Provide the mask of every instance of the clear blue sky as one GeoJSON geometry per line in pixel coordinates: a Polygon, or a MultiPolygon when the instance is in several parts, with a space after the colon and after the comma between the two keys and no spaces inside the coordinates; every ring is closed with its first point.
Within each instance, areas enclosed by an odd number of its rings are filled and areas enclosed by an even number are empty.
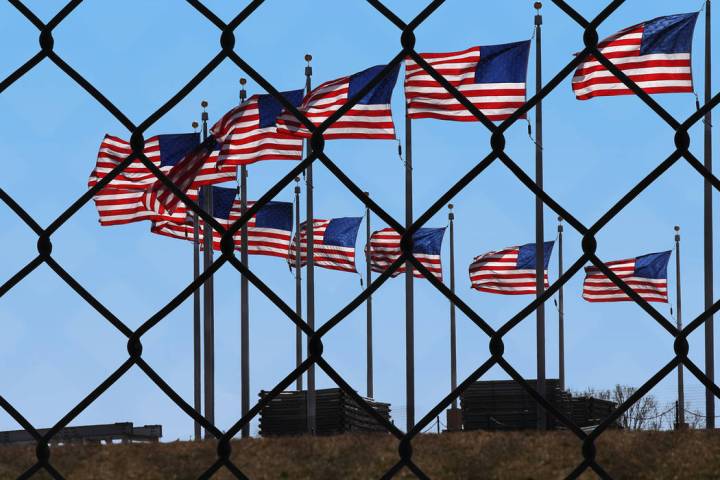
{"type": "MultiPolygon", "coordinates": [[[[0,299],[0,393],[39,428],[52,425],[127,359],[125,338],[71,290],[45,265],[0,299]]],[[[134,0],[120,3],[90,2],[80,5],[54,33],[56,51],[138,124],[164,103],[219,50],[219,31],[184,2],[134,0]]],[[[103,134],[129,135],[114,118],[47,59],[0,96],[0,128],[5,159],[0,184],[45,227],[84,192],[103,134]]],[[[631,96],[576,102],[567,77],[544,103],[546,191],[588,226],[674,150],[671,129],[638,99],[631,96]]],[[[399,50],[400,32],[365,2],[269,1],[236,30],[236,51],[282,91],[303,87],[303,54],[312,52],[315,84],[389,61],[399,50]]],[[[53,257],[132,329],[138,327],[192,280],[190,243],[151,235],[147,223],[101,229],[93,203],[89,203],[53,236],[53,257]]],[[[672,337],[634,304],[589,304],[580,299],[582,273],[566,286],[567,383],[571,389],[602,388],[616,384],[639,385],[672,357],[672,337]]],[[[672,248],[675,224],[682,225],[684,318],[689,321],[703,308],[702,180],[684,161],[679,162],[598,234],[598,254],[608,261],[672,248]]],[[[470,289],[466,268],[474,256],[495,248],[534,241],[534,197],[500,164],[493,165],[456,198],[456,259],[458,294],[496,328],[532,299],[481,294],[470,289]]],[[[489,151],[489,134],[480,124],[421,120],[414,123],[415,213],[422,212],[489,151]]],[[[416,31],[418,51],[454,51],[477,45],[519,41],[532,36],[532,1],[515,1],[490,6],[476,2],[449,2],[416,31]]],[[[449,389],[449,302],[425,281],[416,280],[416,356],[417,418],[425,414],[449,389]]],[[[127,421],[163,424],[166,440],[190,438],[193,422],[135,367],[72,423],[81,424],[127,421]]],[[[225,430],[240,417],[239,273],[227,264],[216,276],[216,419],[225,430]]],[[[397,219],[403,218],[402,167],[393,141],[331,141],[325,148],[330,157],[397,219]]],[[[404,281],[390,280],[375,297],[376,398],[392,403],[402,426],[404,398],[404,281]]],[[[251,391],[271,388],[294,367],[294,326],[261,294],[251,288],[251,391]]],[[[192,302],[188,300],[143,338],[144,357],[187,401],[192,402],[192,302]]],[[[200,100],[208,100],[211,122],[237,103],[240,70],[227,60],[197,88],[148,131],[147,135],[188,131],[200,114],[200,100]]],[[[325,337],[325,357],[360,393],[365,391],[365,310],[362,306],[325,337]]],[[[582,46],[582,29],[548,1],[544,9],[544,78],[549,80],[582,46]]],[[[0,5],[0,77],[4,78],[38,50],[37,30],[5,2],[0,5]]],[[[36,236],[8,208],[0,207],[2,254],[0,277],[3,282],[36,255],[36,236]]],[[[317,324],[321,324],[361,291],[357,275],[317,269],[317,324]]],[[[318,218],[363,215],[364,207],[322,166],[316,167],[315,210],[318,218]]],[[[698,10],[700,2],[627,2],[600,29],[601,36],[654,16],[698,10]]],[[[535,377],[535,321],[532,315],[506,337],[506,359],[528,378],[535,377]]],[[[488,338],[462,314],[458,317],[459,378],[463,378],[488,357],[488,338]]],[[[295,284],[285,264],[276,258],[250,257],[253,270],[292,306],[295,284]]],[[[534,148],[521,122],[507,133],[507,152],[532,177],[534,148]]],[[[294,165],[274,162],[250,166],[250,198],[257,198],[294,165]]],[[[547,377],[557,376],[557,312],[547,304],[547,377]]],[[[680,119],[695,111],[691,94],[656,95],[657,101],[680,119]]],[[[695,91],[703,92],[703,18],[694,33],[695,91]]],[[[565,265],[581,255],[580,234],[567,227],[565,265]]],[[[398,135],[404,135],[402,82],[398,82],[392,100],[398,135]]],[[[46,21],[64,5],[61,1],[26,2],[46,21]]],[[[386,1],[407,22],[425,2],[386,1]]],[[[703,329],[690,336],[692,360],[703,366],[703,329]]],[[[226,21],[238,12],[237,2],[207,2],[226,21]]],[[[672,376],[654,390],[664,401],[674,400],[672,376]]],[[[696,380],[688,379],[692,407],[705,407],[696,380]]],[[[555,239],[556,213],[545,211],[546,240],[555,239]]],[[[702,156],[702,132],[698,125],[691,131],[693,153],[702,156]]],[[[580,12],[591,17],[601,9],[595,2],[578,2],[580,12]]],[[[446,226],[448,213],[442,210],[426,226],[446,226]]],[[[7,414],[0,411],[0,429],[19,428],[7,414]]],[[[550,278],[557,278],[557,251],[551,259],[550,278]]],[[[446,278],[449,258],[447,237],[442,252],[446,278]]],[[[668,273],[674,303],[674,256],[668,273]]],[[[292,185],[275,199],[291,201],[292,185]]],[[[364,238],[358,239],[358,261],[363,262],[364,238]]],[[[485,378],[508,378],[496,367],[485,378]]],[[[320,372],[317,387],[333,386],[320,372]]],[[[534,86],[533,54],[527,82],[534,86]]],[[[248,94],[261,92],[250,80],[248,94]]],[[[660,304],[659,311],[669,316],[668,306],[660,304]]]]}

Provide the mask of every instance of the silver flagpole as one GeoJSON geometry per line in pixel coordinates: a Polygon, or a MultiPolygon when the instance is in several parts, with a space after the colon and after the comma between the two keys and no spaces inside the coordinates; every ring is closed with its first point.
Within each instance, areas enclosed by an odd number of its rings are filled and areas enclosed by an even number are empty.
{"type": "MultiPolygon", "coordinates": [[[[564,337],[564,299],[563,286],[560,286],[558,293],[558,327],[559,369],[559,379],[560,389],[564,391],[565,389],[565,357],[564,346],[565,342],[564,337]]],[[[563,275],[563,231],[562,218],[558,216],[558,275],[559,277],[563,275]]]]}
{"type": "MultiPolygon", "coordinates": [[[[675,233],[676,265],[676,304],[677,326],[678,330],[682,330],[682,313],[681,290],[680,259],[680,226],[674,226],[675,233]]],[[[682,429],[685,425],[685,402],[684,395],[683,366],[680,362],[677,369],[678,408],[677,409],[677,422],[676,429],[682,429]]]]}
{"type": "MultiPolygon", "coordinates": [[[[215,424],[214,405],[214,304],[213,279],[211,275],[204,283],[204,340],[205,346],[204,350],[205,360],[204,370],[205,394],[205,416],[210,423],[215,424]]],[[[206,272],[214,260],[212,241],[212,229],[209,223],[205,222],[203,233],[203,267],[206,272]]],[[[212,185],[203,187],[204,195],[203,209],[209,214],[213,215],[212,185]]],[[[208,114],[206,110],[208,103],[204,100],[200,103],[203,109],[202,116],[202,140],[206,141],[208,134],[208,114]]],[[[215,437],[206,429],[205,434],[206,439],[215,437]]]]}
{"type": "MultiPolygon", "coordinates": [[[[193,338],[194,386],[194,409],[197,413],[202,414],[201,357],[201,293],[199,287],[193,293],[193,338]]],[[[193,279],[196,280],[199,276],[200,264],[200,260],[198,215],[192,212],[193,226],[193,279]]],[[[201,440],[201,424],[195,420],[194,425],[194,438],[196,441],[201,440]]],[[[192,125],[195,131],[199,126],[197,122],[193,122],[192,125]]]]}
{"type": "MultiPolygon", "coordinates": [[[[366,372],[367,398],[374,398],[373,377],[373,344],[372,321],[372,296],[368,296],[366,303],[366,372]]],[[[371,258],[369,249],[371,233],[371,210],[366,205],[366,280],[367,284],[365,288],[369,288],[372,281],[372,277],[371,258]]],[[[364,193],[369,196],[369,192],[364,193]]]]}
{"type": "MultiPolygon", "coordinates": [[[[456,348],[456,319],[455,304],[451,300],[450,305],[450,355],[451,391],[454,391],[457,386],[457,371],[456,348]]],[[[448,214],[450,237],[450,289],[453,294],[455,293],[455,264],[454,260],[455,256],[454,247],[454,220],[455,216],[453,210],[453,204],[448,205],[449,210],[448,214]]],[[[455,398],[452,403],[452,410],[457,409],[457,399],[455,398]]]]}
{"type": "MultiPolygon", "coordinates": [[[[541,198],[537,194],[535,199],[536,275],[536,294],[538,298],[544,291],[544,241],[543,204],[541,198]]],[[[546,396],[545,367],[545,315],[544,304],[540,304],[536,309],[537,329],[537,390],[542,396],[546,396]]],[[[539,188],[543,188],[542,115],[542,100],[537,103],[535,111],[536,131],[535,165],[536,171],[536,183],[539,188]]],[[[542,6],[541,2],[535,2],[534,7],[537,12],[535,16],[536,52],[536,76],[535,80],[536,94],[542,89],[541,37],[541,30],[542,18],[540,11],[542,6]]],[[[537,410],[537,425],[539,430],[546,429],[546,411],[538,405],[537,410]]]]}
{"type": "MultiPolygon", "coordinates": [[[[712,199],[713,189],[711,183],[706,180],[704,184],[704,278],[705,310],[711,309],[713,303],[713,203],[712,199]]],[[[711,86],[711,1],[707,0],[705,6],[705,73],[704,100],[707,105],[710,101],[712,95],[711,86]]],[[[705,322],[705,373],[710,382],[714,382],[714,321],[711,315],[705,322]]],[[[711,110],[708,110],[704,117],[704,167],[712,173],[712,163],[711,110]]],[[[706,388],[706,429],[715,429],[715,398],[711,388],[706,388]]]]}
{"type": "MultiPolygon", "coordinates": [[[[450,301],[450,362],[451,392],[457,388],[457,358],[456,309],[454,302],[450,301]]],[[[453,204],[448,204],[448,214],[450,237],[450,289],[453,294],[455,293],[455,260],[454,223],[455,215],[453,209],[453,204]]],[[[458,431],[462,429],[462,415],[458,406],[457,397],[452,402],[451,408],[446,411],[447,419],[447,431],[458,431]]]]}
{"type": "MultiPolygon", "coordinates": [[[[250,378],[249,331],[249,287],[248,280],[245,275],[241,275],[241,395],[241,413],[243,417],[248,413],[250,406],[250,378]]],[[[246,165],[241,165],[239,173],[240,181],[241,213],[244,214],[247,210],[247,179],[248,173],[246,165]]],[[[249,266],[248,249],[248,234],[247,223],[241,229],[241,263],[246,266],[249,266]]],[[[240,80],[241,87],[239,100],[242,104],[246,99],[246,91],[244,87],[246,80],[242,77],[240,80]]],[[[242,438],[246,438],[250,436],[250,426],[249,423],[243,426],[241,433],[242,438]]]]}
{"type": "MultiPolygon", "coordinates": [[[[295,243],[296,247],[295,258],[296,303],[295,313],[302,319],[302,288],[300,234],[300,177],[295,177],[296,186],[294,187],[295,199],[295,243]]],[[[295,350],[296,368],[298,368],[302,362],[302,331],[299,326],[296,326],[296,346],[295,350]]],[[[296,391],[302,391],[303,387],[303,376],[301,373],[296,380],[296,391]]]]}
{"type": "MultiPolygon", "coordinates": [[[[314,242],[313,177],[312,164],[309,164],[306,170],[306,212],[307,264],[307,301],[306,299],[307,320],[309,327],[314,330],[315,326],[314,317],[314,252],[313,248],[314,242]]],[[[314,435],[316,431],[316,403],[315,380],[315,366],[313,363],[308,370],[307,376],[308,380],[307,405],[308,419],[308,433],[314,435]]],[[[307,65],[305,68],[306,84],[306,94],[310,94],[311,88],[312,67],[310,64],[312,56],[306,53],[305,58],[307,65]]],[[[306,140],[306,153],[310,151],[309,144],[306,140]]]]}
{"type": "MultiPolygon", "coordinates": [[[[405,263],[406,271],[405,277],[406,343],[406,430],[409,431],[414,427],[415,405],[414,362],[414,296],[413,271],[412,265],[409,261],[405,263]]],[[[411,120],[408,114],[408,108],[406,103],[405,140],[405,228],[409,228],[413,222],[412,201],[412,143],[411,120]]]]}

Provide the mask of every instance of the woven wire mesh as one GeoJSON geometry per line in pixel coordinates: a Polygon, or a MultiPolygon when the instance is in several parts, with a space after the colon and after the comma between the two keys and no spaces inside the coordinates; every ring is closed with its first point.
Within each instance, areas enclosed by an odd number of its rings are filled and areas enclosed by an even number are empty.
{"type": "Polygon", "coordinates": [[[382,476],[389,479],[406,467],[419,478],[429,478],[413,460],[412,440],[423,431],[469,386],[496,364],[527,391],[538,404],[579,439],[583,460],[568,476],[574,478],[590,468],[603,478],[612,478],[596,460],[596,439],[635,403],[681,363],[719,398],[720,390],[689,358],[687,337],[720,309],[720,300],[680,330],[629,287],[596,256],[596,236],[606,224],[680,159],[684,159],[719,192],[720,182],[689,150],[689,128],[720,102],[720,93],[683,121],[678,121],[599,52],[597,29],[625,0],[614,0],[590,21],[562,0],[552,2],[584,29],[584,49],[506,120],[497,126],[415,52],[415,31],[445,0],[434,0],[407,24],[378,0],[366,1],[401,31],[400,50],[372,81],[317,127],[285,99],[274,86],[234,51],[234,32],[265,0],[254,0],[227,24],[198,0],[186,0],[203,17],[218,28],[220,49],[187,84],[139,125],[135,125],[125,114],[54,51],[53,31],[83,0],[72,0],[45,24],[19,0],[8,0],[39,32],[40,51],[0,83],[0,94],[45,59],[51,61],[116,118],[131,134],[132,154],[43,229],[10,195],[0,188],[0,198],[37,236],[37,256],[0,286],[0,298],[45,262],[58,276],[103,317],[127,337],[128,359],[43,435],[0,395],[0,406],[35,439],[37,462],[18,478],[29,478],[42,469],[58,480],[65,477],[52,465],[49,442],[64,428],[136,364],[178,407],[217,439],[217,458],[199,478],[209,478],[223,467],[238,478],[248,478],[231,460],[231,439],[269,403],[314,364],[324,371],[338,386],[398,439],[398,461],[382,476]],[[505,151],[505,131],[569,76],[586,55],[592,55],[675,131],[675,150],[592,225],[584,225],[536,184],[505,151]],[[222,233],[221,254],[204,272],[134,331],[95,298],[53,258],[51,236],[134,160],[139,160],[217,232],[222,233]],[[551,297],[588,262],[595,265],[674,338],[674,356],[592,431],[587,434],[540,394],[504,359],[503,337],[551,297]],[[444,285],[412,255],[412,235],[455,196],[495,161],[504,164],[521,183],[582,235],[582,255],[548,289],[496,330],[444,285]],[[227,230],[179,190],[143,153],[145,131],[180,102],[225,60],[232,62],[269,93],[312,132],[307,156],[265,193],[227,230]],[[414,60],[492,133],[488,154],[406,228],[360,189],[324,151],[323,133],[408,56],[414,60]],[[489,357],[406,433],[378,414],[323,357],[322,338],[371,296],[404,262],[409,262],[439,291],[452,302],[489,337],[489,357]],[[226,263],[232,265],[304,332],[309,342],[308,357],[224,433],[183,400],[143,358],[141,337],[159,323],[226,263]],[[402,236],[402,255],[361,293],[315,331],[235,256],[233,237],[255,214],[315,161],[324,165],[352,194],[402,236]]]}

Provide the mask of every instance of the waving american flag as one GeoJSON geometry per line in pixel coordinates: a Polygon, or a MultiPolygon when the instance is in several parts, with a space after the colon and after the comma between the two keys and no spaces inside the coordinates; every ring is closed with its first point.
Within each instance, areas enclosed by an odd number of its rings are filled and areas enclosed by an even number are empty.
{"type": "MultiPolygon", "coordinates": [[[[187,155],[191,153],[200,143],[199,133],[184,133],[159,135],[146,139],[143,153],[153,164],[166,174],[187,155]]],[[[106,176],[114,168],[126,159],[132,152],[129,142],[115,136],[105,135],[99,149],[96,165],[91,174],[88,183],[88,188],[92,187],[106,176]]],[[[107,185],[111,188],[138,190],[143,190],[155,183],[157,178],[139,159],[135,159],[107,185]]],[[[217,161],[220,148],[216,146],[205,160],[194,181],[194,187],[211,184],[232,181],[236,178],[236,169],[231,166],[218,166],[217,161]]]]}
{"type": "MultiPolygon", "coordinates": [[[[468,269],[472,288],[483,292],[507,295],[536,294],[536,243],[531,243],[520,246],[515,246],[485,253],[475,258],[468,269]]],[[[545,242],[543,246],[544,250],[544,284],[547,289],[548,281],[547,269],[554,242],[545,242]]]]}
{"type": "MultiPolygon", "coordinates": [[[[269,94],[251,96],[247,101],[229,111],[211,128],[212,133],[222,145],[220,153],[220,163],[223,167],[244,165],[263,160],[300,160],[302,156],[302,139],[277,131],[276,123],[282,109],[281,103],[269,94]]],[[[281,93],[289,103],[295,106],[299,106],[303,97],[303,90],[295,90],[281,93]]]]}
{"type": "MultiPolygon", "coordinates": [[[[344,217],[329,220],[313,219],[313,257],[315,266],[341,271],[356,272],[355,261],[355,244],[362,217],[344,217]]],[[[300,225],[300,248],[301,266],[307,265],[307,231],[306,222],[300,225]]],[[[291,247],[292,258],[289,262],[291,267],[295,267],[294,259],[297,254],[297,245],[294,238],[291,247]]]]}
{"type": "MultiPolygon", "coordinates": [[[[413,254],[421,264],[442,281],[441,249],[445,228],[420,228],[413,236],[413,254]]],[[[372,233],[368,247],[372,271],[382,273],[403,254],[400,246],[401,236],[398,232],[391,228],[386,228],[372,233]]],[[[391,275],[394,277],[406,271],[405,262],[391,275]]],[[[420,278],[425,278],[419,271],[413,269],[413,276],[420,278]]]]}
{"type": "MultiPolygon", "coordinates": [[[[667,287],[667,266],[672,251],[659,252],[628,259],[608,262],[604,264],[642,298],[649,302],[668,302],[667,287]]],[[[633,301],[621,289],[595,266],[585,267],[586,277],[583,284],[583,298],[590,302],[606,302],[633,301]]]]}
{"type": "MultiPolygon", "coordinates": [[[[424,53],[419,55],[444,77],[448,82],[459,90],[475,106],[491,120],[505,120],[526,101],[526,80],[530,41],[523,41],[508,44],[472,47],[464,51],[441,53],[424,53]]],[[[406,61],[405,92],[408,105],[408,117],[413,119],[424,118],[459,121],[477,121],[477,119],[428,73],[409,57],[406,61]]]]}
{"type": "MultiPolygon", "coordinates": [[[[690,13],[659,17],[624,29],[599,43],[598,48],[610,61],[647,93],[668,93],[693,92],[691,65],[692,37],[698,13],[690,13]]],[[[579,65],[572,80],[572,87],[578,100],[584,100],[598,96],[627,95],[633,93],[624,84],[594,58],[590,56],[579,65]]]]}
{"type": "MultiPolygon", "coordinates": [[[[390,106],[392,91],[398,77],[399,65],[393,69],[354,106],[327,129],[324,135],[324,139],[396,139],[390,106]]],[[[308,94],[304,99],[299,110],[305,114],[314,125],[318,125],[346,104],[349,98],[353,97],[384,69],[386,65],[378,65],[352,75],[323,83],[308,94]]],[[[289,112],[285,112],[278,118],[278,131],[303,137],[311,137],[310,131],[289,112]]]]}

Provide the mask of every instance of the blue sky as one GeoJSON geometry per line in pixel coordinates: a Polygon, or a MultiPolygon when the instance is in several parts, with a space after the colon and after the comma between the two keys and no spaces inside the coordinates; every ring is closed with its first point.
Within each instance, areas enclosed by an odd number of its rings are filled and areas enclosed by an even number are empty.
{"type": "MultiPolygon", "coordinates": [[[[53,425],[127,358],[125,338],[45,266],[41,266],[0,300],[0,393],[39,428],[53,425]]],[[[184,2],[134,0],[112,5],[97,1],[80,5],[54,32],[56,52],[138,124],[166,101],[219,51],[219,31],[184,2]]],[[[45,227],[84,192],[103,134],[130,136],[109,113],[47,59],[0,95],[0,128],[5,159],[0,185],[45,227]]],[[[548,193],[588,226],[674,150],[671,129],[638,99],[631,96],[576,102],[567,77],[544,102],[545,187],[548,193]]],[[[236,52],[282,91],[303,87],[304,53],[313,53],[314,85],[388,61],[400,50],[400,31],[365,2],[297,1],[268,1],[236,30],[236,52]]],[[[130,328],[137,328],[192,280],[191,244],[150,234],[147,223],[101,229],[91,202],[53,235],[53,257],[130,328]]],[[[580,299],[582,273],[566,286],[566,365],[568,386],[576,390],[640,384],[672,358],[672,338],[637,306],[630,304],[589,304],[580,299]]],[[[598,235],[598,255],[609,261],[673,248],[673,225],[682,225],[684,318],[688,321],[703,310],[702,179],[682,160],[639,196],[598,235]]],[[[492,249],[534,241],[534,197],[507,169],[497,162],[455,198],[457,293],[496,328],[532,300],[477,293],[469,288],[467,267],[474,256],[492,249]]],[[[480,124],[423,120],[413,122],[416,216],[489,152],[489,134],[480,124]]],[[[532,36],[533,2],[516,1],[489,6],[474,2],[448,2],[417,30],[417,51],[456,51],[470,46],[523,40],[532,36]]],[[[81,414],[72,424],[126,422],[163,424],[166,440],[190,438],[193,422],[135,367],[81,414]]],[[[416,417],[424,415],[449,389],[449,302],[425,281],[416,280],[416,417]]],[[[228,265],[216,275],[216,420],[222,430],[240,418],[239,273],[228,265]]],[[[392,403],[397,422],[404,426],[404,280],[389,280],[375,296],[375,398],[392,403]]],[[[325,152],[393,216],[403,219],[402,166],[393,141],[328,141],[325,152]]],[[[251,391],[271,388],[294,367],[294,325],[251,286],[251,391]]],[[[192,302],[188,300],[143,337],[144,357],[188,402],[192,401],[192,302]]],[[[146,134],[186,132],[200,115],[200,100],[208,100],[211,122],[237,103],[239,78],[248,76],[227,60],[146,134]]],[[[345,318],[325,339],[325,357],[360,393],[365,391],[365,306],[345,318]]],[[[582,29],[548,1],[543,10],[544,80],[548,80],[582,48],[582,29]]],[[[8,4],[0,4],[0,77],[5,77],[37,52],[37,30],[8,4]]],[[[36,237],[7,207],[1,206],[0,281],[5,281],[36,255],[36,237]]],[[[321,324],[361,291],[359,276],[316,268],[316,322],[321,324]]],[[[315,167],[315,209],[317,218],[363,215],[364,207],[322,166],[315,167]]],[[[600,29],[600,37],[654,16],[698,10],[700,2],[627,2],[600,29]]],[[[458,314],[458,378],[463,379],[488,357],[488,338],[468,319],[458,314]]],[[[505,358],[526,377],[535,377],[535,321],[532,315],[506,336],[505,358]]],[[[251,257],[252,269],[290,305],[294,304],[294,282],[285,264],[276,258],[251,257]]],[[[507,153],[532,177],[535,151],[522,122],[507,132],[507,153]]],[[[268,161],[249,168],[249,196],[256,199],[294,165],[268,161]]],[[[547,377],[557,376],[557,311],[547,304],[547,377]]],[[[696,109],[692,94],[655,96],[671,114],[683,119],[696,109]]],[[[693,48],[696,92],[703,92],[703,18],[697,24],[693,48]]],[[[580,235],[566,225],[566,266],[581,255],[580,235]]],[[[64,4],[57,1],[27,1],[42,20],[49,20],[64,4]]],[[[394,116],[399,137],[404,138],[402,85],[399,80],[393,95],[394,116]]],[[[424,2],[386,1],[407,22],[421,10],[424,2]]],[[[206,4],[225,20],[231,19],[245,3],[210,1],[206,4]]],[[[690,358],[703,366],[703,334],[700,328],[690,338],[690,358]]],[[[653,390],[664,401],[674,401],[673,376],[653,390]]],[[[691,408],[704,407],[699,383],[690,378],[691,408]]],[[[546,240],[556,237],[556,214],[545,209],[546,240]]],[[[691,130],[693,153],[702,156],[702,130],[698,125],[691,130]]],[[[593,17],[602,7],[595,2],[574,2],[581,13],[593,17]]],[[[20,428],[8,415],[0,411],[0,429],[20,428]]],[[[442,210],[426,226],[446,226],[448,213],[442,210]]],[[[674,256],[669,269],[671,298],[675,302],[674,256]]],[[[550,279],[557,279],[557,252],[552,252],[550,279]]],[[[445,276],[449,274],[448,238],[443,245],[445,276]]],[[[499,368],[493,368],[486,379],[508,378],[499,368]]],[[[329,379],[318,373],[318,388],[333,386],[329,379]]],[[[292,200],[292,184],[275,199],[292,200]]],[[[531,53],[528,83],[534,85],[534,57],[531,53]]],[[[362,233],[358,241],[358,261],[364,262],[362,233]]],[[[262,91],[250,80],[248,94],[262,91]]],[[[668,305],[658,305],[659,312],[669,316],[668,305]]],[[[373,229],[386,226],[373,217],[373,229]]]]}

